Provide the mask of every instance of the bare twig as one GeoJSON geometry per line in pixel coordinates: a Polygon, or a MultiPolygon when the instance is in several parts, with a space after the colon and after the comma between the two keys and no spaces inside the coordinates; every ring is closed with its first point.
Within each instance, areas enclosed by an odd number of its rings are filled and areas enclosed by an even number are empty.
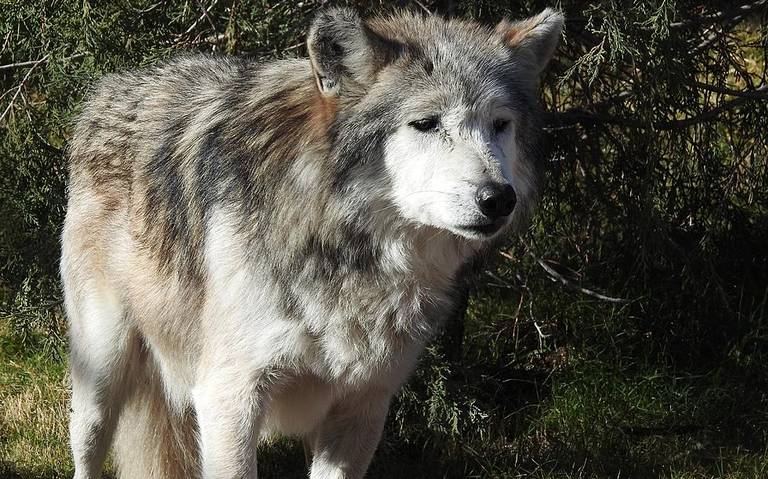
{"type": "Polygon", "coordinates": [[[608,296],[580,286],[573,283],[553,269],[542,260],[534,256],[535,259],[540,266],[554,279],[559,281],[566,286],[574,290],[607,302],[620,303],[626,303],[630,301],[626,299],[608,296]]]}
{"type": "Polygon", "coordinates": [[[305,42],[300,42],[287,47],[286,47],[281,51],[286,52],[297,49],[304,46],[305,44],[305,42]]]}
{"type": "Polygon", "coordinates": [[[413,0],[418,6],[428,14],[432,16],[433,12],[429,10],[430,9],[423,4],[423,3],[418,0],[413,0]]]}
{"type": "MultiPolygon", "coordinates": [[[[197,27],[199,23],[205,19],[208,15],[208,14],[218,2],[218,0],[214,0],[211,4],[207,9],[203,9],[203,14],[194,21],[183,34],[179,35],[179,39],[180,39],[189,34],[197,27]]],[[[210,21],[210,18],[207,19],[210,21]]],[[[214,29],[215,32],[215,26],[214,29]]]]}
{"type": "MultiPolygon", "coordinates": [[[[564,285],[574,290],[601,300],[616,303],[628,303],[630,300],[605,295],[583,287],[574,283],[549,266],[546,262],[539,258],[528,247],[528,252],[552,279],[560,282],[564,285]]],[[[508,259],[514,259],[509,253],[502,252],[499,254],[508,259]]]]}
{"type": "Polygon", "coordinates": [[[210,25],[214,32],[214,33],[218,33],[214,23],[210,17],[209,15],[209,11],[215,6],[218,1],[219,0],[214,0],[211,5],[207,9],[205,8],[200,0],[196,0],[199,6],[203,13],[203,15],[208,21],[210,25]]]}
{"type": "Polygon", "coordinates": [[[51,54],[46,54],[44,57],[34,62],[18,86],[14,95],[11,99],[8,105],[0,117],[0,122],[2,122],[11,109],[26,83],[32,72],[37,66],[47,61],[50,55],[51,54]]]}
{"type": "Polygon", "coordinates": [[[145,14],[151,12],[164,3],[164,0],[160,0],[160,1],[146,8],[140,10],[136,10],[136,13],[143,14],[145,14]]]}
{"type": "Polygon", "coordinates": [[[696,86],[702,89],[731,96],[750,99],[764,100],[768,100],[768,91],[764,85],[756,89],[740,90],[735,90],[719,86],[706,84],[707,83],[697,82],[696,86]]]}
{"type": "Polygon", "coordinates": [[[672,120],[644,121],[640,119],[631,117],[623,117],[597,112],[591,112],[581,108],[574,108],[562,112],[549,114],[548,125],[554,128],[568,127],[579,123],[584,124],[611,124],[633,128],[649,128],[666,131],[684,128],[713,119],[723,112],[739,107],[749,100],[766,100],[768,93],[768,85],[764,85],[758,88],[741,92],[736,99],[726,101],[711,109],[687,118],[672,120]]]}
{"type": "Polygon", "coordinates": [[[0,53],[6,52],[5,51],[9,43],[10,36],[12,32],[10,30],[6,35],[3,42],[2,48],[0,48],[0,53]]]}
{"type": "Polygon", "coordinates": [[[204,38],[198,38],[189,42],[188,45],[201,45],[206,44],[215,46],[226,42],[229,38],[228,34],[223,33],[209,36],[204,38]]]}
{"type": "Polygon", "coordinates": [[[543,346],[543,342],[542,344],[543,339],[545,339],[550,336],[549,334],[545,334],[542,330],[541,328],[536,321],[533,321],[534,326],[538,334],[539,338],[539,344],[540,350],[543,346]]]}
{"type": "Polygon", "coordinates": [[[32,65],[35,65],[41,62],[41,60],[35,60],[33,61],[26,61],[14,63],[12,64],[0,65],[0,70],[4,70],[8,69],[19,68],[32,65]]]}
{"type": "MultiPolygon", "coordinates": [[[[43,60],[26,61],[3,65],[0,65],[0,71],[9,69],[20,68],[28,66],[35,66],[41,63],[48,61],[50,55],[46,55],[46,56],[43,60]]],[[[77,59],[85,56],[88,53],[79,53],[77,54],[63,58],[63,60],[68,60],[77,59]]]]}
{"type": "MultiPolygon", "coordinates": [[[[742,97],[724,102],[716,107],[713,108],[698,115],[684,119],[665,122],[659,124],[657,128],[660,129],[672,129],[683,128],[707,121],[718,116],[722,112],[733,109],[745,103],[752,98],[749,98],[742,97]]],[[[768,92],[768,85],[766,85],[751,91],[754,93],[768,92]]]]}
{"type": "Polygon", "coordinates": [[[675,22],[669,24],[669,30],[675,30],[684,29],[706,23],[713,23],[732,20],[743,16],[753,12],[768,2],[768,0],[758,0],[740,5],[732,9],[716,12],[708,15],[704,15],[690,20],[675,22]]]}
{"type": "Polygon", "coordinates": [[[743,16],[736,16],[727,21],[721,23],[721,24],[710,29],[710,33],[702,41],[692,48],[689,52],[690,55],[694,56],[706,50],[714,43],[721,39],[728,32],[732,30],[743,20],[743,16]]]}

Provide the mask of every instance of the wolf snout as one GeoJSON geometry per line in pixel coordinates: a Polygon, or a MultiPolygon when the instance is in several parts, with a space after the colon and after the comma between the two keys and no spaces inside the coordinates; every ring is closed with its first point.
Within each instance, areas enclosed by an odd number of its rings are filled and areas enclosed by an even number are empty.
{"type": "Polygon", "coordinates": [[[514,209],[516,202],[516,195],[511,185],[492,182],[488,182],[480,186],[476,193],[476,202],[481,212],[487,217],[494,220],[500,218],[508,216],[514,209]]]}

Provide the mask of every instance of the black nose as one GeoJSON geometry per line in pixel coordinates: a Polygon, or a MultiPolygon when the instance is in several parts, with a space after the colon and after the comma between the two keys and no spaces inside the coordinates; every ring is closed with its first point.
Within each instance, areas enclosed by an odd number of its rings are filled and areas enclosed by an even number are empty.
{"type": "Polygon", "coordinates": [[[476,195],[476,201],[482,213],[490,219],[497,219],[509,215],[513,210],[516,203],[516,196],[514,190],[511,185],[488,182],[482,185],[478,189],[476,195]]]}

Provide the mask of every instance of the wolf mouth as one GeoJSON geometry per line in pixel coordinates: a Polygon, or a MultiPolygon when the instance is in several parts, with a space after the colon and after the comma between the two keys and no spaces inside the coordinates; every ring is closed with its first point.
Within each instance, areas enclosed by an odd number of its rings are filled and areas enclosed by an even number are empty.
{"type": "Polygon", "coordinates": [[[496,221],[490,223],[470,225],[464,225],[458,226],[458,229],[480,235],[485,236],[491,236],[500,230],[504,223],[503,221],[496,221]]]}

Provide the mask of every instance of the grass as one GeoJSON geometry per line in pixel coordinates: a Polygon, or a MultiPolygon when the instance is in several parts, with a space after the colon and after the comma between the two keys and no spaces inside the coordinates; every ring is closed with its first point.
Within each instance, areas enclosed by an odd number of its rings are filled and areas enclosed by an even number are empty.
{"type": "Polygon", "coordinates": [[[67,391],[65,375],[65,364],[55,359],[34,339],[23,341],[12,331],[11,324],[6,318],[0,321],[0,477],[7,478],[24,477],[46,478],[63,477],[71,473],[71,463],[66,442],[67,434],[67,391]]]}
{"type": "MultiPolygon", "coordinates": [[[[722,346],[723,356],[697,367],[662,360],[650,351],[653,342],[631,313],[632,308],[585,300],[576,294],[558,292],[558,300],[541,296],[525,312],[513,283],[503,270],[473,298],[465,325],[462,357],[448,361],[442,339],[428,349],[417,372],[394,403],[384,438],[371,467],[369,477],[476,478],[657,478],[683,479],[768,477],[768,374],[765,369],[766,329],[763,325],[764,303],[747,317],[748,333],[722,346]]],[[[25,331],[23,339],[7,318],[0,321],[0,478],[71,478],[72,468],[67,446],[67,384],[64,346],[52,347],[43,334],[25,331]]],[[[264,477],[306,478],[302,449],[296,441],[282,440],[260,450],[260,471],[264,477]]]]}

